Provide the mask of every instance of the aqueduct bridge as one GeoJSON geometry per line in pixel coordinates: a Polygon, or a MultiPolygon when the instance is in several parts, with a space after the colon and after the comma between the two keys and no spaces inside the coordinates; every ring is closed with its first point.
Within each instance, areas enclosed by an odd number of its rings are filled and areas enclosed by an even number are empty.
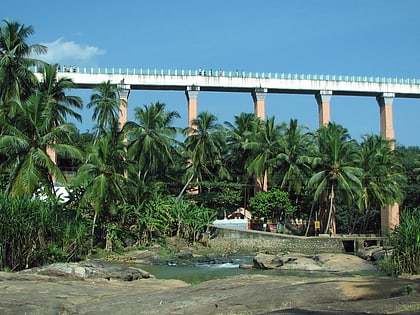
{"type": "MultiPolygon", "coordinates": [[[[170,70],[115,68],[90,68],[68,67],[59,67],[58,77],[67,77],[72,79],[80,89],[92,89],[99,84],[109,80],[112,83],[118,84],[120,88],[120,98],[128,104],[128,97],[131,90],[176,90],[186,92],[189,125],[197,115],[197,99],[200,91],[227,92],[247,92],[252,95],[254,102],[254,112],[257,117],[265,119],[265,98],[268,93],[299,94],[310,94],[314,95],[318,105],[319,119],[319,126],[326,124],[330,121],[330,103],[332,95],[361,96],[376,97],[379,106],[380,124],[380,133],[390,139],[394,139],[394,133],[392,113],[392,106],[394,98],[420,98],[420,79],[409,79],[357,76],[325,75],[288,74],[228,71],[180,70],[170,70]]],[[[127,118],[127,106],[121,108],[120,122],[124,123],[127,118]]]]}
{"type": "MultiPolygon", "coordinates": [[[[265,120],[265,98],[268,93],[301,94],[313,94],[318,105],[319,121],[320,126],[330,122],[330,103],[332,95],[361,96],[376,97],[379,106],[380,124],[380,134],[390,139],[394,139],[394,132],[392,112],[392,106],[394,98],[420,98],[420,79],[409,79],[357,76],[262,73],[254,73],[241,71],[171,70],[117,68],[86,68],[59,66],[57,76],[71,78],[79,89],[94,89],[98,84],[108,81],[119,85],[120,97],[120,124],[126,123],[127,119],[128,98],[131,90],[177,90],[185,92],[187,100],[189,125],[197,115],[197,99],[200,91],[227,92],[247,92],[251,94],[254,102],[254,112],[257,117],[265,120]]],[[[381,227],[391,227],[398,224],[398,207],[391,206],[381,212],[381,227]]]]}

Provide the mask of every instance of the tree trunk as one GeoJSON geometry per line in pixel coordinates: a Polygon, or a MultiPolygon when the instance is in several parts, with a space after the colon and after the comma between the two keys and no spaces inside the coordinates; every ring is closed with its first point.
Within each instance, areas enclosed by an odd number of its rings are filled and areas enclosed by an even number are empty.
{"type": "Polygon", "coordinates": [[[307,236],[309,231],[310,225],[311,220],[312,216],[315,203],[312,203],[310,214],[308,221],[306,230],[305,235],[306,236],[307,236]]]}
{"type": "Polygon", "coordinates": [[[188,180],[186,184],[185,184],[177,198],[178,201],[182,196],[187,188],[191,182],[195,175],[195,171],[190,178],[188,180]]]}
{"type": "Polygon", "coordinates": [[[332,214],[333,210],[334,192],[334,186],[332,183],[331,189],[330,204],[328,218],[327,223],[325,228],[324,233],[327,234],[330,232],[331,222],[332,214]]]}
{"type": "Polygon", "coordinates": [[[91,235],[91,240],[90,253],[92,252],[93,248],[94,241],[94,237],[96,222],[98,213],[95,210],[95,212],[92,224],[91,235]]]}

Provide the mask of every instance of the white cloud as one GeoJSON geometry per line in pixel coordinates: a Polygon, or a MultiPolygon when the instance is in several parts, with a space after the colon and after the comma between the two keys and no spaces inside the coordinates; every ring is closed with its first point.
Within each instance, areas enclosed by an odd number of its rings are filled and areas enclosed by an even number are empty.
{"type": "Polygon", "coordinates": [[[50,43],[40,43],[43,45],[48,47],[48,50],[46,54],[36,57],[47,62],[51,64],[57,63],[62,64],[75,64],[79,65],[88,64],[94,61],[95,57],[105,54],[105,50],[93,46],[85,45],[81,45],[73,41],[66,41],[62,37],[50,43]]]}

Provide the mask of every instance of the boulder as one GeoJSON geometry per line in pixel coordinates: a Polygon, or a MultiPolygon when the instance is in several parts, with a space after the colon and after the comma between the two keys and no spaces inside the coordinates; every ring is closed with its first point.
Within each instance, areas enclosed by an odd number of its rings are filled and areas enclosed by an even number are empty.
{"type": "Polygon", "coordinates": [[[198,259],[198,262],[202,263],[211,264],[221,264],[232,263],[232,259],[228,257],[223,256],[223,255],[214,254],[210,254],[208,255],[207,255],[198,259]]]}
{"type": "Polygon", "coordinates": [[[357,277],[348,275],[328,274],[324,277],[250,274],[203,282],[195,285],[190,285],[179,280],[145,279],[138,281],[74,280],[30,274],[26,275],[0,272],[0,314],[40,314],[45,315],[68,314],[122,314],[126,315],[173,314],[203,314],[210,315],[233,314],[394,314],[418,314],[420,297],[420,282],[415,280],[380,277],[357,277]],[[407,288],[411,288],[409,295],[407,288]]]}
{"type": "Polygon", "coordinates": [[[279,269],[284,264],[282,259],[276,255],[261,253],[256,255],[253,259],[253,264],[255,268],[260,269],[279,269]]]}
{"type": "Polygon", "coordinates": [[[100,278],[109,280],[114,279],[129,281],[145,278],[150,278],[151,276],[149,273],[141,269],[128,266],[115,264],[107,261],[99,260],[87,260],[77,263],[55,263],[50,265],[28,269],[19,272],[19,274],[35,274],[53,277],[60,277],[70,279],[77,279],[100,278]]]}
{"type": "Polygon", "coordinates": [[[357,254],[357,256],[369,261],[375,261],[380,260],[391,255],[392,255],[392,249],[381,246],[371,246],[361,249],[357,254]]]}
{"type": "Polygon", "coordinates": [[[297,253],[275,254],[260,253],[254,257],[253,262],[254,268],[261,269],[272,269],[291,270],[314,271],[345,272],[370,271],[377,271],[378,269],[372,263],[355,256],[346,254],[323,254],[312,256],[297,253]]]}
{"type": "Polygon", "coordinates": [[[327,253],[325,254],[321,254],[314,256],[314,260],[316,260],[318,264],[324,271],[339,272],[350,272],[348,273],[357,272],[376,272],[380,270],[370,261],[367,261],[361,258],[354,255],[348,254],[333,254],[327,253]]]}

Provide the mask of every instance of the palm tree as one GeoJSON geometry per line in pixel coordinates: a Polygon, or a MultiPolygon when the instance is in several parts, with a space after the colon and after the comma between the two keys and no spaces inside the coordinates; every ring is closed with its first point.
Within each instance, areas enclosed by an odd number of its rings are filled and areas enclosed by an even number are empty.
{"type": "Polygon", "coordinates": [[[275,117],[269,117],[255,135],[251,142],[245,143],[244,148],[252,151],[252,157],[247,166],[249,175],[256,175],[258,179],[258,190],[267,190],[268,180],[268,176],[271,172],[275,157],[279,154],[282,132],[282,126],[275,124],[275,117]]]}
{"type": "MultiPolygon", "coordinates": [[[[5,102],[9,99],[13,97],[27,99],[32,92],[37,83],[36,78],[29,68],[41,63],[40,61],[29,57],[34,54],[41,54],[46,52],[47,48],[41,45],[29,45],[26,41],[28,37],[34,33],[33,26],[26,26],[17,22],[12,22],[4,18],[5,26],[0,28],[0,99],[5,102]]],[[[5,114],[9,114],[9,109],[4,109],[5,114]]]]}
{"type": "Polygon", "coordinates": [[[360,158],[357,149],[355,141],[351,140],[349,135],[346,129],[334,123],[330,123],[319,129],[316,136],[318,143],[320,161],[317,167],[317,172],[308,180],[308,186],[314,189],[314,201],[317,201],[321,207],[321,213],[320,217],[323,224],[324,233],[332,232],[336,232],[335,220],[336,204],[336,195],[340,195],[341,198],[349,203],[353,202],[356,203],[360,194],[362,185],[360,179],[362,175],[362,169],[356,166],[360,158]]]}
{"type": "Polygon", "coordinates": [[[168,167],[174,163],[173,157],[177,154],[175,148],[177,128],[172,126],[174,119],[181,117],[176,111],[165,111],[165,103],[153,103],[148,106],[144,105],[144,108],[135,108],[135,119],[139,122],[127,122],[124,130],[127,134],[130,141],[128,148],[128,155],[130,160],[136,161],[138,168],[138,178],[146,179],[146,177],[155,178],[163,175],[168,167]]]}
{"type": "Polygon", "coordinates": [[[110,126],[119,116],[120,105],[118,97],[118,89],[116,85],[111,83],[108,79],[108,81],[102,83],[97,86],[94,91],[90,98],[90,102],[87,104],[87,108],[94,108],[92,119],[97,121],[97,132],[94,140],[99,136],[100,133],[105,133],[107,128],[111,127],[110,126]]]}
{"type": "Polygon", "coordinates": [[[92,237],[95,233],[95,227],[101,213],[104,215],[104,221],[106,221],[106,217],[110,215],[115,215],[124,204],[126,199],[126,187],[127,179],[125,172],[127,168],[126,155],[126,149],[124,141],[124,134],[118,130],[118,120],[114,120],[113,126],[114,134],[106,134],[105,136],[98,138],[96,143],[91,145],[86,158],[86,163],[82,164],[79,168],[76,175],[73,179],[72,184],[76,187],[83,187],[83,192],[81,202],[93,208],[94,214],[92,225],[92,237]]]}
{"type": "Polygon", "coordinates": [[[81,152],[71,145],[67,144],[70,136],[78,131],[73,125],[65,123],[57,126],[51,123],[51,117],[48,116],[47,101],[43,94],[35,93],[24,102],[17,100],[13,101],[18,114],[12,123],[3,118],[2,121],[3,133],[0,137],[0,152],[6,156],[6,160],[3,167],[9,170],[10,176],[7,192],[17,195],[26,195],[30,196],[38,192],[39,188],[43,187],[47,189],[47,193],[53,192],[53,177],[64,184],[66,181],[64,175],[47,153],[48,146],[50,146],[59,153],[74,158],[81,158],[81,152]]]}
{"type": "Polygon", "coordinates": [[[224,179],[230,176],[222,160],[226,141],[222,126],[217,123],[217,117],[205,111],[198,114],[196,119],[192,120],[191,127],[184,129],[184,134],[188,136],[185,140],[185,148],[189,159],[188,174],[190,179],[196,177],[199,182],[202,182],[206,180],[212,180],[216,178],[224,179]]]}
{"type": "MultiPolygon", "coordinates": [[[[80,97],[66,95],[65,90],[77,87],[72,80],[67,78],[63,78],[57,79],[57,65],[44,64],[41,69],[43,76],[38,88],[40,92],[44,95],[45,109],[45,114],[51,125],[49,129],[67,122],[67,116],[71,116],[80,122],[82,121],[81,115],[74,111],[71,107],[82,109],[83,107],[82,101],[80,97]]],[[[49,145],[48,149],[48,153],[53,161],[57,163],[56,153],[49,145]]]]}
{"type": "Polygon", "coordinates": [[[227,163],[231,174],[238,177],[238,181],[246,186],[244,190],[245,194],[244,199],[245,206],[249,195],[248,186],[253,184],[253,176],[248,175],[247,166],[252,156],[252,150],[244,148],[246,144],[251,142],[254,136],[262,127],[263,121],[252,113],[242,113],[234,117],[234,124],[226,121],[225,124],[227,127],[227,140],[228,152],[227,163]]]}
{"type": "Polygon", "coordinates": [[[362,230],[366,230],[372,210],[379,210],[388,205],[392,205],[396,203],[401,203],[404,194],[402,190],[402,187],[406,179],[402,171],[402,167],[398,162],[396,155],[396,151],[391,146],[392,140],[386,138],[380,135],[367,135],[363,137],[363,141],[360,145],[360,151],[361,157],[359,166],[363,169],[363,175],[362,179],[363,191],[360,200],[360,208],[365,210],[365,221],[362,230]]]}
{"type": "Polygon", "coordinates": [[[43,77],[39,85],[40,92],[44,94],[47,99],[47,104],[51,123],[56,126],[67,122],[67,117],[69,116],[74,118],[81,123],[82,120],[82,116],[71,108],[82,109],[83,105],[81,98],[77,96],[66,95],[65,91],[76,87],[76,84],[70,78],[57,78],[57,65],[52,65],[46,64],[41,67],[41,70],[43,77]]]}
{"type": "Polygon", "coordinates": [[[280,143],[280,150],[278,154],[275,158],[275,172],[280,175],[280,188],[288,191],[290,199],[293,195],[298,198],[306,184],[314,162],[314,152],[315,150],[311,135],[307,132],[307,128],[303,126],[299,126],[296,119],[291,119],[288,126],[285,127],[285,131],[280,143]]]}

